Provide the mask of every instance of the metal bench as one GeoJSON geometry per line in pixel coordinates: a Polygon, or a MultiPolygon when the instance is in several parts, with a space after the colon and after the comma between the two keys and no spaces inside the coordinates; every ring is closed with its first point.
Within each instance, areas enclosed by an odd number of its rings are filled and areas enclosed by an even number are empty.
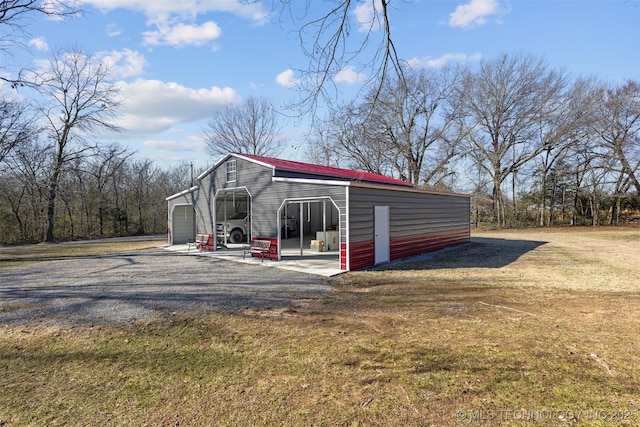
{"type": "Polygon", "coordinates": [[[200,233],[199,232],[196,236],[195,242],[194,243],[196,248],[201,250],[206,249],[212,250],[213,248],[212,241],[211,243],[212,238],[210,234],[200,233]]]}
{"type": "Polygon", "coordinates": [[[263,262],[265,257],[269,255],[272,243],[271,240],[262,240],[256,239],[252,240],[250,249],[246,250],[243,250],[243,259],[245,259],[246,253],[250,253],[252,256],[261,258],[261,262],[263,262]]]}

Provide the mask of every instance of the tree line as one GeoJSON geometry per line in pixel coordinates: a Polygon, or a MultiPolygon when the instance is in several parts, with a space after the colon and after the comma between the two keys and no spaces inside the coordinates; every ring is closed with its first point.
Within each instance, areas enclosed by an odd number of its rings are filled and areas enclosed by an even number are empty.
{"type": "Polygon", "coordinates": [[[119,104],[117,89],[109,79],[109,72],[104,63],[76,49],[55,52],[49,63],[36,70],[24,71],[17,85],[23,93],[32,92],[31,102],[0,98],[0,243],[45,241],[52,242],[63,239],[157,233],[166,231],[167,216],[164,198],[188,186],[189,168],[185,165],[163,170],[147,160],[132,160],[133,152],[117,143],[105,145],[96,137],[117,130],[114,122],[119,104]]]}
{"type": "Polygon", "coordinates": [[[573,78],[566,72],[552,68],[542,59],[532,55],[503,55],[496,58],[483,60],[479,65],[432,70],[405,68],[397,78],[389,78],[359,99],[332,107],[324,120],[316,124],[308,155],[314,161],[330,165],[339,165],[392,176],[412,182],[424,188],[463,191],[474,195],[474,221],[498,225],[617,224],[625,220],[638,219],[640,184],[640,83],[630,80],[620,84],[609,84],[594,78],[573,78]]]}
{"type": "Polygon", "coordinates": [[[0,179],[0,244],[47,241],[47,232],[53,233],[54,241],[74,239],[164,233],[167,226],[167,210],[165,198],[190,186],[190,165],[186,163],[173,167],[159,167],[149,160],[133,160],[131,152],[115,143],[106,147],[101,147],[85,157],[73,159],[59,171],[53,222],[53,229],[49,230],[48,201],[52,176],[54,172],[53,153],[47,147],[37,146],[18,150],[4,162],[0,179]]]}
{"type": "MultiPolygon", "coordinates": [[[[117,143],[102,145],[96,137],[118,130],[114,120],[118,113],[119,95],[105,63],[77,48],[55,51],[47,63],[40,63],[37,68],[21,68],[16,74],[0,68],[0,80],[3,84],[3,94],[0,98],[0,243],[55,241],[62,239],[114,236],[165,232],[167,220],[165,197],[182,189],[189,183],[189,166],[184,164],[173,168],[159,168],[149,160],[132,160],[133,152],[117,143]]],[[[10,55],[25,44],[20,39],[27,34],[31,16],[41,15],[56,19],[72,18],[83,12],[60,1],[13,0],[0,2],[0,28],[3,32],[0,54],[10,55]]]]}
{"type": "MultiPolygon", "coordinates": [[[[483,61],[476,67],[458,67],[433,70],[405,68],[400,76],[388,79],[360,98],[329,108],[326,118],[316,120],[307,148],[307,160],[315,163],[356,169],[397,177],[427,189],[463,191],[473,194],[473,222],[499,225],[616,224],[633,219],[639,210],[640,128],[640,85],[632,80],[615,86],[590,78],[573,79],[532,55],[506,55],[483,61]]],[[[118,94],[101,62],[75,50],[55,53],[48,66],[30,76],[29,84],[38,90],[38,101],[32,105],[5,99],[0,101],[0,195],[1,243],[81,238],[165,232],[167,216],[165,197],[189,187],[192,173],[187,164],[161,169],[148,160],[132,160],[133,152],[119,144],[100,145],[95,136],[116,129],[111,119],[117,114],[118,94]]],[[[283,146],[278,119],[270,102],[249,98],[243,105],[229,106],[215,115],[203,133],[212,155],[230,151],[276,156],[283,146]]]]}
{"type": "MultiPolygon", "coordinates": [[[[533,55],[502,55],[477,64],[437,69],[412,68],[392,55],[392,73],[382,72],[368,91],[345,103],[330,103],[325,117],[314,118],[305,159],[315,163],[357,169],[396,177],[429,189],[462,191],[473,194],[473,222],[501,225],[616,224],[638,217],[640,185],[640,84],[633,80],[614,85],[594,78],[574,78],[533,55]]],[[[191,182],[187,164],[161,169],[148,160],[133,160],[131,151],[116,142],[104,147],[97,137],[119,130],[115,124],[120,96],[104,63],[74,48],[55,52],[48,63],[35,70],[24,69],[10,79],[4,73],[0,80],[33,95],[29,103],[5,96],[0,99],[0,243],[166,232],[166,196],[187,188],[191,182]]],[[[278,112],[268,100],[250,98],[241,105],[229,105],[213,116],[203,135],[212,156],[234,152],[277,156],[284,146],[278,112]]],[[[35,0],[0,1],[0,27],[20,25],[21,12],[70,15],[77,13],[56,2],[57,9],[35,0]]],[[[392,45],[385,45],[387,54],[395,52],[392,45]]]]}

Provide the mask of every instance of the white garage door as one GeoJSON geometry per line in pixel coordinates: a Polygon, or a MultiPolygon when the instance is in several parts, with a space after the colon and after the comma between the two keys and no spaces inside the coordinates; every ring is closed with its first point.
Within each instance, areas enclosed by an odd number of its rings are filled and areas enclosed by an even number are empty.
{"type": "Polygon", "coordinates": [[[175,206],[173,210],[172,221],[172,230],[173,244],[184,244],[191,240],[192,242],[195,237],[195,214],[193,206],[189,205],[181,205],[179,206],[175,206]]]}

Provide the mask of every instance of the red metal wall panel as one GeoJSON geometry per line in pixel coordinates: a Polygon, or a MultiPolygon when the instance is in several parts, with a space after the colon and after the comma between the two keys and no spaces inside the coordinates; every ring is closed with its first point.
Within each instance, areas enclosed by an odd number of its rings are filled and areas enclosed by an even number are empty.
{"type": "Polygon", "coordinates": [[[350,245],[350,269],[355,270],[374,265],[375,264],[374,251],[374,241],[368,241],[364,242],[352,243],[350,245]]]}
{"type": "MultiPolygon", "coordinates": [[[[392,261],[433,251],[456,245],[467,243],[470,241],[470,229],[466,228],[464,229],[441,232],[424,234],[391,239],[390,246],[390,258],[392,261]]],[[[357,270],[375,265],[374,251],[375,251],[373,240],[367,242],[351,243],[350,250],[351,270],[357,270]]],[[[342,268],[346,270],[346,265],[342,268]]]]}
{"type": "Polygon", "coordinates": [[[347,270],[347,249],[346,243],[342,243],[340,246],[340,269],[343,270],[347,270]]]}
{"type": "Polygon", "coordinates": [[[448,231],[444,232],[432,233],[391,239],[390,246],[390,256],[391,260],[395,260],[433,251],[460,244],[467,243],[470,241],[470,231],[467,227],[466,229],[448,231]]]}

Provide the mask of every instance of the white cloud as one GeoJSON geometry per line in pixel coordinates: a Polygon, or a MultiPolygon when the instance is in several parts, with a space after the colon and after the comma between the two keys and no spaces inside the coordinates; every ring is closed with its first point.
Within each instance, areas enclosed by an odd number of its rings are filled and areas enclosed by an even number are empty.
{"type": "Polygon", "coordinates": [[[110,37],[116,37],[122,34],[122,31],[118,24],[112,23],[114,24],[109,24],[107,27],[107,35],[110,37]]]}
{"type": "Polygon", "coordinates": [[[197,140],[193,136],[185,141],[167,140],[149,140],[143,141],[143,145],[146,147],[158,150],[165,151],[177,152],[184,151],[204,151],[205,147],[205,143],[201,139],[197,140]]]}
{"type": "Polygon", "coordinates": [[[416,58],[412,58],[405,61],[408,67],[411,68],[415,68],[417,67],[422,66],[422,62],[420,59],[416,58]]]}
{"type": "MultiPolygon", "coordinates": [[[[63,3],[57,0],[42,0],[39,6],[47,13],[47,18],[54,21],[63,21],[64,17],[60,15],[67,12],[66,7],[68,6],[73,7],[76,5],[73,1],[65,2],[63,3]]],[[[21,5],[20,8],[25,7],[21,5]]],[[[31,4],[32,2],[27,3],[31,4]]]]}
{"type": "Polygon", "coordinates": [[[41,51],[46,51],[49,49],[49,45],[47,43],[44,38],[40,37],[38,38],[34,38],[30,40],[29,40],[28,44],[29,46],[33,46],[36,50],[41,51]]]}
{"type": "Polygon", "coordinates": [[[378,13],[382,7],[381,0],[374,0],[372,1],[366,1],[356,6],[353,12],[359,27],[359,31],[364,32],[379,30],[381,27],[378,17],[378,13]]]}
{"type": "Polygon", "coordinates": [[[165,18],[171,16],[180,16],[186,19],[188,17],[192,18],[199,15],[211,12],[227,12],[261,24],[266,23],[269,13],[263,6],[262,2],[238,0],[145,0],[76,0],[80,4],[89,4],[105,12],[116,9],[127,9],[136,10],[142,12],[152,21],[165,18]]]}
{"type": "Polygon", "coordinates": [[[347,66],[340,70],[336,75],[334,79],[335,83],[342,83],[353,84],[361,82],[366,79],[366,75],[362,73],[356,73],[354,66],[347,66]]]}
{"type": "Polygon", "coordinates": [[[489,16],[506,14],[508,11],[501,8],[497,0],[470,0],[469,3],[458,6],[455,11],[450,14],[449,25],[453,27],[457,27],[465,29],[469,29],[475,27],[484,25],[487,21],[489,16]]]}
{"type": "MultiPolygon", "coordinates": [[[[21,92],[18,91],[8,83],[4,82],[5,81],[0,80],[0,98],[6,101],[16,102],[21,103],[26,102],[26,100],[21,92]]],[[[11,75],[3,72],[0,75],[3,78],[11,79],[12,77],[11,75]]]]}
{"type": "MultiPolygon", "coordinates": [[[[90,5],[106,13],[116,9],[126,9],[141,12],[146,16],[146,24],[151,30],[143,33],[146,45],[165,45],[181,47],[187,45],[193,45],[200,46],[221,36],[221,28],[213,21],[208,21],[202,24],[196,24],[198,17],[209,13],[222,12],[230,13],[253,22],[256,26],[268,23],[269,12],[260,1],[233,0],[111,0],[75,0],[76,6],[90,5]]],[[[119,35],[120,31],[110,26],[107,31],[111,35],[119,35]]],[[[214,52],[219,47],[214,46],[214,52]]]]}
{"type": "Polygon", "coordinates": [[[166,26],[164,25],[158,26],[158,30],[152,31],[144,32],[145,44],[152,45],[167,45],[181,47],[187,45],[191,45],[200,46],[221,36],[222,32],[219,26],[215,22],[209,21],[201,25],[197,25],[177,24],[173,26],[166,26]]]}
{"type": "Polygon", "coordinates": [[[288,69],[276,75],[275,81],[281,86],[289,88],[300,84],[300,79],[294,78],[294,70],[288,69]]]}
{"type": "Polygon", "coordinates": [[[146,61],[143,55],[136,51],[128,49],[124,49],[120,51],[101,52],[97,54],[108,67],[115,78],[127,78],[137,76],[143,74],[146,61]]]}
{"type": "Polygon", "coordinates": [[[194,122],[211,116],[220,107],[230,102],[234,102],[238,99],[238,95],[233,89],[216,87],[196,89],[186,87],[177,83],[154,80],[138,79],[132,82],[119,82],[120,91],[123,101],[120,110],[122,114],[117,124],[125,131],[138,134],[149,134],[168,131],[177,124],[194,122]]]}
{"type": "Polygon", "coordinates": [[[469,55],[462,53],[447,53],[437,58],[429,58],[422,60],[415,59],[408,61],[411,66],[415,66],[420,65],[430,68],[439,68],[443,67],[452,62],[465,63],[475,61],[479,61],[482,57],[481,53],[476,53],[469,55]]]}
{"type": "MultiPolygon", "coordinates": [[[[366,75],[362,73],[357,73],[354,66],[346,66],[334,76],[334,81],[337,83],[342,83],[353,84],[364,81],[366,79],[366,75]]],[[[276,75],[275,81],[281,86],[289,88],[300,85],[304,83],[302,79],[295,76],[295,72],[291,69],[287,69],[276,75]]]]}

